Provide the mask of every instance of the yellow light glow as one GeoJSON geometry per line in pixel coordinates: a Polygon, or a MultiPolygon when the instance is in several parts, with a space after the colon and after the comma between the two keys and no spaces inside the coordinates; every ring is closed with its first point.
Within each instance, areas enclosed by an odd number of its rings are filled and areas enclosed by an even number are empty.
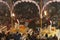
{"type": "Polygon", "coordinates": [[[44,11],[44,15],[46,16],[47,15],[47,11],[44,11]]]}
{"type": "Polygon", "coordinates": [[[15,14],[13,13],[12,12],[11,17],[15,17],[15,14]]]}

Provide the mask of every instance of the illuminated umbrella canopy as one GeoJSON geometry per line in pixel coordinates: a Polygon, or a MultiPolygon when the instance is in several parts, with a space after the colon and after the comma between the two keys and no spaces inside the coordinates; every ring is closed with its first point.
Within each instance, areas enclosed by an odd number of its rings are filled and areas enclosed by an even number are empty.
{"type": "MultiPolygon", "coordinates": [[[[47,19],[47,20],[52,20],[54,22],[55,21],[56,24],[55,24],[57,26],[58,25],[58,20],[60,20],[59,18],[60,18],[60,2],[57,2],[57,1],[54,2],[54,1],[50,1],[46,3],[45,5],[43,6],[42,13],[43,13],[43,18],[45,17],[46,19],[45,20],[47,19]]],[[[47,22],[49,22],[47,21],[47,22]]],[[[44,20],[44,19],[43,20],[44,20]]]]}
{"type": "Polygon", "coordinates": [[[58,16],[60,15],[59,12],[60,14],[60,2],[52,2],[48,4],[44,7],[43,14],[44,17],[45,11],[47,12],[45,13],[51,17],[59,15],[58,16]]]}
{"type": "MultiPolygon", "coordinates": [[[[28,0],[25,1],[26,0],[21,1],[18,1],[14,3],[13,8],[13,13],[15,13],[16,17],[20,22],[21,20],[25,22],[22,23],[26,22],[26,19],[28,19],[28,22],[34,20],[38,20],[39,22],[40,16],[40,8],[38,4],[34,1],[28,0]]],[[[35,22],[37,21],[34,21],[32,26],[32,22],[30,22],[30,26],[28,23],[29,26],[28,27],[32,28],[36,28],[35,24],[36,26],[35,22]]]]}
{"type": "Polygon", "coordinates": [[[22,18],[23,18],[27,19],[25,18],[32,19],[38,18],[39,20],[39,17],[40,13],[39,15],[40,11],[39,9],[40,9],[38,4],[34,1],[27,1],[29,2],[23,1],[18,1],[14,4],[13,11],[16,15],[16,17],[20,20],[22,18]]]}
{"type": "Polygon", "coordinates": [[[2,1],[0,3],[0,24],[5,25],[11,24],[10,23],[10,11],[9,6],[6,2],[2,1]]]}

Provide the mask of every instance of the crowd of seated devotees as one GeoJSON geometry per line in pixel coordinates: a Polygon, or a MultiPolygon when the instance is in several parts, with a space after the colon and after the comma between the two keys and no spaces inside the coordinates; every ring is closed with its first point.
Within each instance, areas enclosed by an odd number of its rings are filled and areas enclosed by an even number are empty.
{"type": "Polygon", "coordinates": [[[33,32],[31,36],[28,32],[28,34],[24,34],[20,35],[22,34],[18,32],[14,33],[10,33],[9,31],[6,35],[3,31],[1,32],[0,33],[0,40],[58,40],[56,36],[52,37],[48,37],[47,33],[45,37],[47,38],[40,38],[42,37],[37,38],[37,35],[40,35],[38,34],[34,32],[33,32]]]}

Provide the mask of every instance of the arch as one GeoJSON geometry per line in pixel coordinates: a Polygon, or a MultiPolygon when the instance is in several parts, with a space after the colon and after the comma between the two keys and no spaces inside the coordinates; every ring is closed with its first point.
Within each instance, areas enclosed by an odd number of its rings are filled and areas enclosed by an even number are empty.
{"type": "MultiPolygon", "coordinates": [[[[1,11],[0,18],[1,18],[1,22],[4,20],[4,21],[10,20],[10,8],[7,2],[4,1],[0,1],[0,7],[2,7],[0,10],[1,11]],[[2,16],[2,15],[4,15],[2,16]],[[6,17],[4,18],[4,17],[6,17]],[[5,9],[4,9],[5,8],[5,9]],[[1,17],[2,17],[2,18],[1,17]],[[9,18],[8,18],[9,17],[9,18]],[[4,19],[5,19],[5,20],[4,19]]],[[[4,23],[5,24],[5,22],[4,23]]]]}
{"type": "Polygon", "coordinates": [[[7,2],[3,1],[0,1],[2,3],[6,5],[9,9],[10,11],[10,7],[7,2]]]}
{"type": "Polygon", "coordinates": [[[54,2],[60,2],[60,1],[56,0],[52,0],[54,1],[49,1],[43,6],[42,11],[43,12],[45,7],[51,3],[54,2]]]}
{"type": "Polygon", "coordinates": [[[13,11],[14,9],[14,7],[19,3],[25,2],[28,3],[26,2],[32,3],[36,5],[39,11],[38,14],[39,12],[39,17],[40,15],[40,8],[38,4],[34,1],[30,0],[21,0],[23,1],[19,1],[15,2],[12,8],[13,11]]]}

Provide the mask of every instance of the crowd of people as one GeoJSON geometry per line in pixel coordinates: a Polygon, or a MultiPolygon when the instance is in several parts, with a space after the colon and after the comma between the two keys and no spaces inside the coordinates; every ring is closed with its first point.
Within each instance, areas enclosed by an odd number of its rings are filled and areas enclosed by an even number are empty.
{"type": "MultiPolygon", "coordinates": [[[[49,38],[47,33],[44,37],[42,34],[39,33],[41,32],[34,29],[28,28],[26,32],[22,33],[18,30],[16,28],[16,32],[12,31],[14,32],[12,32],[8,30],[7,31],[9,32],[0,31],[0,40],[58,40],[58,37],[57,39],[56,34],[53,38],[52,36],[50,37],[49,38]]],[[[11,30],[13,30],[12,28],[11,30]]]]}
{"type": "Polygon", "coordinates": [[[28,34],[22,34],[18,32],[14,33],[10,33],[9,31],[6,35],[3,31],[1,32],[0,33],[0,40],[58,40],[56,36],[52,37],[48,37],[47,33],[44,38],[40,37],[38,38],[36,37],[40,34],[36,34],[34,31],[31,36],[28,32],[28,34]],[[45,39],[45,37],[46,37],[46,38],[45,39]]]}
{"type": "MultiPolygon", "coordinates": [[[[36,30],[36,27],[39,27],[40,28],[40,22],[36,22],[39,21],[39,14],[37,14],[39,10],[37,8],[35,4],[31,3],[28,2],[27,4],[26,2],[22,2],[22,3],[18,4],[18,6],[16,6],[16,8],[13,8],[18,10],[15,10],[15,12],[17,16],[16,17],[17,17],[17,19],[19,19],[20,26],[22,24],[30,28],[32,28],[33,30],[32,34],[30,31],[29,33],[26,32],[26,33],[24,33],[23,34],[18,31],[16,33],[11,33],[11,32],[9,32],[7,34],[4,31],[0,32],[0,40],[59,40],[57,38],[55,35],[54,37],[48,37],[48,34],[45,35],[45,37],[40,36],[40,33],[39,32],[40,32],[40,30],[39,31],[36,30]],[[19,11],[16,13],[16,11],[19,11]],[[21,4],[22,6],[19,5],[21,4]],[[23,5],[23,3],[25,4],[23,5]],[[25,10],[26,8],[27,10],[25,10]],[[23,15],[21,16],[21,14],[23,15]],[[26,5],[28,5],[26,6],[26,5]],[[19,9],[19,8],[21,8],[19,9]],[[34,9],[36,9],[34,10],[34,9]],[[21,20],[23,20],[21,21],[21,20]],[[19,10],[18,9],[19,9],[19,10]],[[20,9],[21,9],[21,10],[20,9]],[[24,10],[23,10],[24,9],[24,10]],[[20,10],[20,11],[19,10],[20,10]],[[18,13],[18,14],[17,13],[18,13]],[[25,20],[24,20],[25,19],[25,20]]],[[[11,23],[10,22],[11,20],[7,18],[5,18],[8,19],[8,20],[4,21],[5,19],[3,18],[3,20],[4,22],[3,23],[5,23],[5,26],[6,26],[10,28],[11,27],[11,23]],[[8,24],[10,24],[9,26],[8,24]],[[8,21],[9,20],[9,22],[8,21]]],[[[49,20],[46,21],[43,19],[46,22],[42,24],[44,28],[46,25],[43,24],[47,23],[47,26],[50,25],[49,20]]],[[[15,19],[13,20],[14,23],[12,24],[15,25],[15,21],[17,23],[17,21],[15,19]]],[[[0,13],[1,16],[2,12],[0,13]]],[[[16,0],[14,2],[16,2],[16,0]]],[[[9,14],[9,15],[11,15],[9,14]]],[[[3,15],[5,17],[5,16],[3,15]]],[[[4,12],[5,13],[5,12],[4,12]]],[[[7,16],[8,17],[8,16],[7,16]]],[[[9,30],[9,29],[8,29],[9,30]]],[[[13,29],[12,30],[13,30],[13,29]]]]}

